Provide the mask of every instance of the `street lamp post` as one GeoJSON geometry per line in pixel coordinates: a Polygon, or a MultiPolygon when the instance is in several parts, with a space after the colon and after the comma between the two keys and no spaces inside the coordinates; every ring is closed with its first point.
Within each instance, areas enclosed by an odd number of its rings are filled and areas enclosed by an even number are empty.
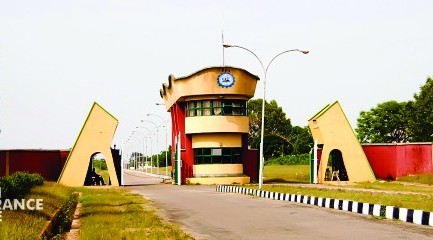
{"type": "Polygon", "coordinates": [[[307,55],[310,51],[295,49],[287,50],[280,53],[273,57],[266,67],[265,67],[263,63],[257,55],[252,51],[244,47],[236,45],[223,44],[223,48],[227,48],[231,47],[244,49],[254,55],[259,62],[262,68],[264,76],[263,85],[263,98],[262,105],[261,126],[261,133],[260,148],[259,150],[260,154],[259,158],[260,163],[259,170],[259,189],[262,189],[263,181],[264,156],[263,150],[264,148],[264,120],[265,112],[266,90],[266,86],[267,72],[271,63],[279,56],[285,53],[297,51],[307,55]]]}
{"type": "MultiPolygon", "coordinates": [[[[159,130],[159,126],[154,123],[154,122],[147,120],[143,119],[143,120],[140,121],[143,122],[147,122],[151,123],[155,126],[156,130],[156,146],[158,149],[158,140],[159,130]]],[[[158,151],[156,155],[157,159],[157,175],[159,175],[159,155],[158,151]]],[[[151,169],[152,169],[151,173],[153,174],[153,154],[151,157],[151,169]]],[[[152,145],[151,146],[152,148],[152,145]]]]}
{"type": "MultiPolygon", "coordinates": [[[[142,155],[141,157],[138,157],[138,160],[140,160],[138,165],[138,169],[140,172],[140,167],[142,170],[144,153],[145,148],[145,144],[147,144],[147,135],[145,133],[138,131],[135,130],[131,132],[131,136],[135,136],[133,135],[137,133],[140,134],[142,134],[144,141],[142,141],[141,149],[142,155]]],[[[137,152],[136,157],[140,151],[140,141],[138,144],[139,147],[137,147],[137,152]]]]}
{"type": "Polygon", "coordinates": [[[137,137],[138,138],[134,139],[138,141],[138,148],[136,145],[132,145],[132,148],[131,148],[134,153],[134,147],[135,149],[136,154],[134,156],[131,154],[130,158],[134,157],[134,161],[133,166],[135,171],[136,170],[138,165],[137,156],[137,152],[138,154],[140,150],[139,149],[139,144],[140,140],[139,137],[135,136],[134,133],[135,132],[132,132],[127,141],[128,143],[130,140],[134,140],[133,137],[137,137]]]}
{"type": "MultiPolygon", "coordinates": [[[[146,127],[142,126],[136,126],[136,129],[142,128],[146,130],[147,132],[147,134],[142,133],[144,132],[138,132],[144,134],[145,140],[146,141],[145,143],[145,147],[146,159],[145,157],[146,163],[146,174],[148,171],[147,172],[148,168],[148,154],[147,139],[149,136],[151,145],[152,143],[151,131],[146,127]]],[[[152,144],[151,146],[151,155],[152,153],[152,144]]],[[[134,131],[132,132],[136,132],[138,131],[134,131]]]]}
{"type": "MultiPolygon", "coordinates": [[[[165,128],[165,175],[168,176],[168,154],[167,133],[167,122],[169,119],[165,120],[162,116],[155,114],[145,114],[148,116],[154,116],[158,117],[163,121],[163,125],[161,126],[165,128]]],[[[159,105],[157,102],[156,105],[159,105]]]]}

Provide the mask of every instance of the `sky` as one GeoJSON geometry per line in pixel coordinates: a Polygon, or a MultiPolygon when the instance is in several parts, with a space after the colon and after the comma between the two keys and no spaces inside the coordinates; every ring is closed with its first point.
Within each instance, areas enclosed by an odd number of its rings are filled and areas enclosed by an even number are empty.
{"type": "MultiPolygon", "coordinates": [[[[143,132],[130,137],[132,131],[145,127],[152,130],[170,118],[166,111],[159,94],[162,83],[166,83],[170,73],[179,78],[209,66],[223,65],[222,31],[225,43],[243,46],[254,52],[265,65],[280,52],[291,49],[303,49],[311,51],[308,55],[292,52],[281,55],[270,66],[267,76],[266,99],[277,101],[294,125],[306,127],[308,119],[325,106],[338,100],[354,129],[360,111],[367,111],[380,103],[391,100],[410,101],[429,76],[433,76],[433,1],[405,0],[321,1],[317,0],[297,1],[246,0],[234,1],[205,1],[76,0],[72,1],[60,0],[0,0],[0,149],[22,148],[67,149],[72,147],[92,105],[96,101],[120,121],[113,142],[119,146],[131,139],[126,145],[138,144],[143,132]]],[[[245,69],[263,79],[263,71],[257,59],[247,51],[237,48],[229,48],[224,51],[224,64],[245,69]]],[[[158,143],[153,139],[155,149],[165,149],[165,129],[159,128],[158,143]]],[[[259,81],[254,98],[263,98],[263,81],[259,81]]]]}

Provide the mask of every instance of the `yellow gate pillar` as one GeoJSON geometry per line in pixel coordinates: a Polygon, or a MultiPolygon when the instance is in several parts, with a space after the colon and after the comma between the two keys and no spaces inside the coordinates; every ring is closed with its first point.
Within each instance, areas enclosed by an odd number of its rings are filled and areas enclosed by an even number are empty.
{"type": "Polygon", "coordinates": [[[112,185],[117,187],[119,184],[111,151],[111,144],[118,124],[118,120],[98,104],[95,102],[92,107],[75,143],[69,155],[58,181],[60,183],[69,186],[83,186],[88,169],[90,158],[96,153],[100,153],[104,155],[112,185]]]}

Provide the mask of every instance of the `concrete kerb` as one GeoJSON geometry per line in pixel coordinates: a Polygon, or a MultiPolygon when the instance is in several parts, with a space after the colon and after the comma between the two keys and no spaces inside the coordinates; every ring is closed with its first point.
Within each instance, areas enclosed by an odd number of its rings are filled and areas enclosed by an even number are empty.
{"type": "Polygon", "coordinates": [[[216,192],[237,193],[275,200],[295,202],[302,204],[306,204],[333,209],[351,212],[379,217],[383,217],[389,219],[397,219],[406,222],[422,225],[428,225],[433,227],[433,212],[428,212],[421,210],[417,210],[377,204],[366,203],[353,201],[319,197],[285,193],[267,191],[247,188],[243,187],[226,185],[216,185],[216,192]]]}

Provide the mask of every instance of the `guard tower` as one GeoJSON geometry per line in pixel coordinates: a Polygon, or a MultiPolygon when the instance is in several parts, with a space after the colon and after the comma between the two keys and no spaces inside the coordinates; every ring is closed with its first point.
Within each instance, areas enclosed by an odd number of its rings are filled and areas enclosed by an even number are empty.
{"type": "Polygon", "coordinates": [[[247,183],[258,180],[258,164],[257,150],[248,149],[249,118],[247,108],[247,101],[254,96],[258,77],[243,69],[225,66],[227,67],[209,67],[198,71],[187,76],[177,78],[170,74],[167,84],[163,84],[160,94],[164,101],[167,111],[171,112],[172,128],[172,166],[175,166],[175,156],[179,156],[181,160],[180,165],[181,180],[182,184],[220,184],[247,183]]]}

